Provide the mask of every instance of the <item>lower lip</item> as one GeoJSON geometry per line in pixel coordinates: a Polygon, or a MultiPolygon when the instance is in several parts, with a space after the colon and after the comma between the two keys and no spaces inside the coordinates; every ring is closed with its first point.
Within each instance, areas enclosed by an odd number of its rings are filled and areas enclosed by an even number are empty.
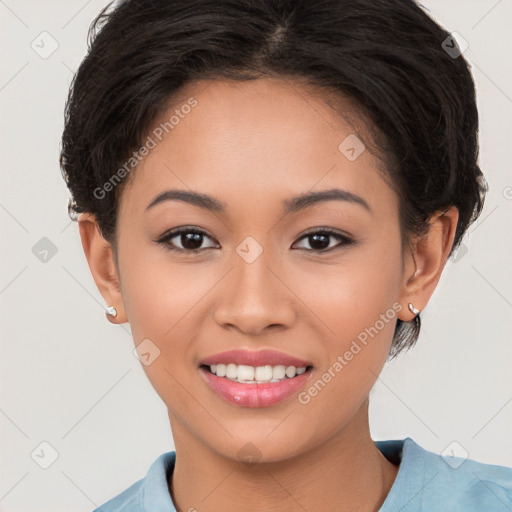
{"type": "Polygon", "coordinates": [[[305,383],[311,375],[311,368],[302,374],[291,378],[286,378],[277,383],[254,384],[244,384],[232,381],[226,378],[217,376],[202,366],[200,370],[207,383],[217,394],[231,403],[244,407],[266,407],[274,405],[284,400],[298,391],[305,383]]]}

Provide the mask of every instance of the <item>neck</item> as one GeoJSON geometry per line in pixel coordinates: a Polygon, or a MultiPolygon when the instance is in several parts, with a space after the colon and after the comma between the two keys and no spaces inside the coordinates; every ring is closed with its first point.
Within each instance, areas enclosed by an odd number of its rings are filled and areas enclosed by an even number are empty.
{"type": "Polygon", "coordinates": [[[399,470],[382,455],[370,437],[368,422],[368,402],[366,401],[348,425],[321,444],[286,460],[249,463],[227,457],[213,451],[170,415],[176,453],[176,465],[168,483],[175,506],[179,512],[199,511],[205,512],[249,510],[253,512],[293,512],[304,510],[376,512],[381,507],[399,470]]]}

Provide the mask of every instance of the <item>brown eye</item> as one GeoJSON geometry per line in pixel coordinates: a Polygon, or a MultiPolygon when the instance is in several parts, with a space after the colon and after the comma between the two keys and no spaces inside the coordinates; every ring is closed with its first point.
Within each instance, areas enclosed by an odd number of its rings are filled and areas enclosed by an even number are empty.
{"type": "MultiPolygon", "coordinates": [[[[345,235],[331,229],[321,229],[309,233],[300,238],[299,241],[306,240],[308,243],[311,249],[307,249],[316,252],[329,252],[332,250],[353,244],[355,242],[345,235]],[[338,240],[338,243],[331,244],[334,240],[338,240]]],[[[300,248],[304,250],[304,247],[300,248]]]]}
{"type": "Polygon", "coordinates": [[[171,250],[186,252],[199,252],[206,249],[214,248],[215,246],[202,247],[202,246],[206,238],[212,240],[210,236],[203,231],[190,228],[180,228],[167,233],[156,242],[162,244],[171,250]]]}

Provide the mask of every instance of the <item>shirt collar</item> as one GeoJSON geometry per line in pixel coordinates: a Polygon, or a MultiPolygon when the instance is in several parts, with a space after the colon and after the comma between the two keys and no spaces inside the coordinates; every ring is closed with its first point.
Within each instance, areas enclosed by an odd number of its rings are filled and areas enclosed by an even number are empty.
{"type": "Polygon", "coordinates": [[[176,455],[174,451],[167,452],[159,456],[152,464],[149,469],[143,484],[140,507],[142,511],[159,512],[176,512],[168,487],[168,472],[171,473],[174,467],[176,455]]]}

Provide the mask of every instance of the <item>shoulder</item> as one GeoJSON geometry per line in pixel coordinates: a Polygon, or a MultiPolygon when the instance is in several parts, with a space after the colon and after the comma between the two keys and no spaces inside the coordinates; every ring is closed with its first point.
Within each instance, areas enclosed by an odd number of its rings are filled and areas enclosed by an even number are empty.
{"type": "Polygon", "coordinates": [[[151,465],[145,477],[136,482],[119,494],[94,510],[93,512],[146,512],[164,509],[170,512],[176,512],[168,489],[168,476],[173,470],[175,462],[175,451],[161,454],[151,465]]]}
{"type": "Polygon", "coordinates": [[[141,497],[141,491],[144,483],[144,479],[141,479],[133,484],[122,492],[99,507],[92,512],[140,512],[142,511],[140,503],[141,497]]]}
{"type": "MultiPolygon", "coordinates": [[[[385,441],[376,443],[383,454],[393,462],[400,461],[398,474],[384,505],[400,503],[405,507],[403,512],[418,510],[443,510],[471,512],[485,510],[489,512],[512,510],[512,468],[482,463],[468,458],[454,456],[450,451],[440,455],[424,449],[408,437],[407,439],[399,441],[385,441]]],[[[389,510],[383,505],[382,512],[389,510]]]]}

